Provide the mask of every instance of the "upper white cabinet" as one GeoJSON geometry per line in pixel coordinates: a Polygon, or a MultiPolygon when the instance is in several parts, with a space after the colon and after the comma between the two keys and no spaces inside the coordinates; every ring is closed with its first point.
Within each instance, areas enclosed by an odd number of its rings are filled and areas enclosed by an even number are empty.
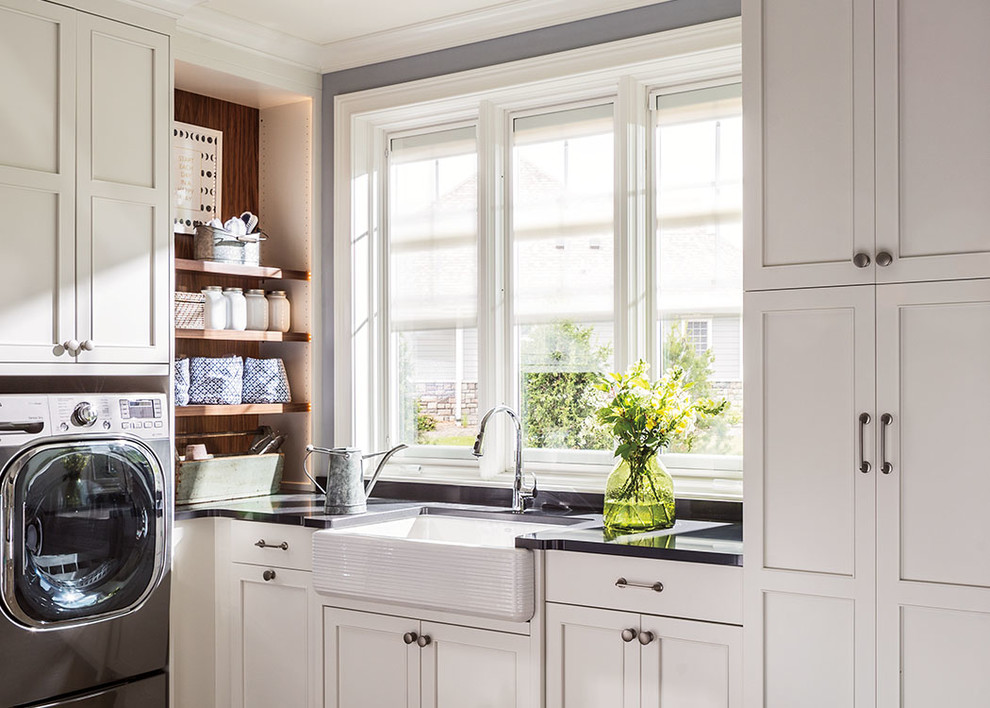
{"type": "Polygon", "coordinates": [[[743,48],[745,201],[744,206],[744,283],[747,290],[873,282],[874,245],[873,132],[873,7],[870,1],[795,2],[791,0],[743,0],[743,48]]]}
{"type": "Polygon", "coordinates": [[[980,0],[954,0],[950,4],[916,0],[840,0],[818,3],[787,0],[744,0],[744,112],[746,117],[745,288],[752,290],[985,277],[990,264],[990,145],[980,137],[990,119],[990,94],[973,88],[986,84],[983,69],[990,60],[990,45],[984,39],[990,21],[990,6],[980,0]]]}
{"type": "Polygon", "coordinates": [[[0,146],[0,205],[6,221],[0,244],[7,256],[4,281],[0,284],[0,361],[32,363],[167,363],[169,352],[168,138],[170,81],[168,37],[36,0],[0,0],[0,42],[16,60],[1,62],[0,88],[10,108],[2,119],[5,138],[0,146]]]}
{"type": "Polygon", "coordinates": [[[986,42],[990,19],[990,4],[982,0],[954,0],[934,3],[929,0],[875,0],[877,23],[876,43],[877,191],[877,248],[893,255],[889,267],[877,269],[877,281],[888,282],[986,277],[990,270],[990,143],[984,137],[990,121],[990,91],[986,91],[986,68],[990,62],[990,42],[986,42]]]}

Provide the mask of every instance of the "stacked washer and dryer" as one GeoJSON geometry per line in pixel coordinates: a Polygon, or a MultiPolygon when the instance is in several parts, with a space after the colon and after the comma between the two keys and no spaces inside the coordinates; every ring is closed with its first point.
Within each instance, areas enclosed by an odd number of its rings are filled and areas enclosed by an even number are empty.
{"type": "Polygon", "coordinates": [[[170,539],[172,506],[170,422],[166,395],[152,394],[46,395],[0,395],[0,524],[3,553],[0,582],[0,706],[70,706],[74,708],[165,708],[167,704],[170,539]]]}

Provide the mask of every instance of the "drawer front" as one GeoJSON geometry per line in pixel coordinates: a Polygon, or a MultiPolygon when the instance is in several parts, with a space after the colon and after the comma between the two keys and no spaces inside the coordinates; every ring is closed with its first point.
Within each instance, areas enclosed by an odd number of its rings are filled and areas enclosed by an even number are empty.
{"type": "Polygon", "coordinates": [[[738,567],[571,552],[551,551],[546,554],[546,593],[547,601],[742,625],[742,568],[738,567]]]}
{"type": "Polygon", "coordinates": [[[308,571],[312,571],[312,535],[315,529],[277,524],[242,521],[232,521],[230,534],[231,560],[237,562],[308,571]]]}

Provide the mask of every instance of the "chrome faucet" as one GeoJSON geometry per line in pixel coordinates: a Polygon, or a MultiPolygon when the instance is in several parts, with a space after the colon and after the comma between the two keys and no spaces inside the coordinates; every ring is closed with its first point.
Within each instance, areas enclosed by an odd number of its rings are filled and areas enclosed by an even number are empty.
{"type": "Polygon", "coordinates": [[[514,476],[512,502],[512,511],[518,513],[525,511],[527,501],[535,499],[537,492],[536,478],[534,474],[532,488],[527,492],[523,492],[522,447],[522,430],[520,418],[512,409],[504,405],[497,405],[489,410],[482,418],[473,450],[474,456],[480,458],[483,454],[483,443],[486,427],[489,420],[495,413],[504,412],[512,419],[516,430],[514,476]]]}

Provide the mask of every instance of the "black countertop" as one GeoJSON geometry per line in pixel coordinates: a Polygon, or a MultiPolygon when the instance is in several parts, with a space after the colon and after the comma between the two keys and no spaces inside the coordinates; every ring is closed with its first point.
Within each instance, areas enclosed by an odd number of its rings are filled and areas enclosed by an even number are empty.
{"type": "MultiPolygon", "coordinates": [[[[549,523],[546,530],[519,536],[516,540],[516,547],[538,550],[557,550],[641,557],[737,566],[742,566],[742,524],[736,523],[679,519],[672,529],[613,537],[604,531],[600,514],[548,512],[536,512],[529,510],[524,519],[549,523]]],[[[370,500],[365,514],[335,516],[323,514],[323,495],[301,494],[282,494],[248,499],[190,505],[177,508],[174,515],[177,520],[216,517],[319,528],[347,527],[416,513],[481,516],[494,519],[520,518],[503,507],[379,499],[370,500]]]]}

